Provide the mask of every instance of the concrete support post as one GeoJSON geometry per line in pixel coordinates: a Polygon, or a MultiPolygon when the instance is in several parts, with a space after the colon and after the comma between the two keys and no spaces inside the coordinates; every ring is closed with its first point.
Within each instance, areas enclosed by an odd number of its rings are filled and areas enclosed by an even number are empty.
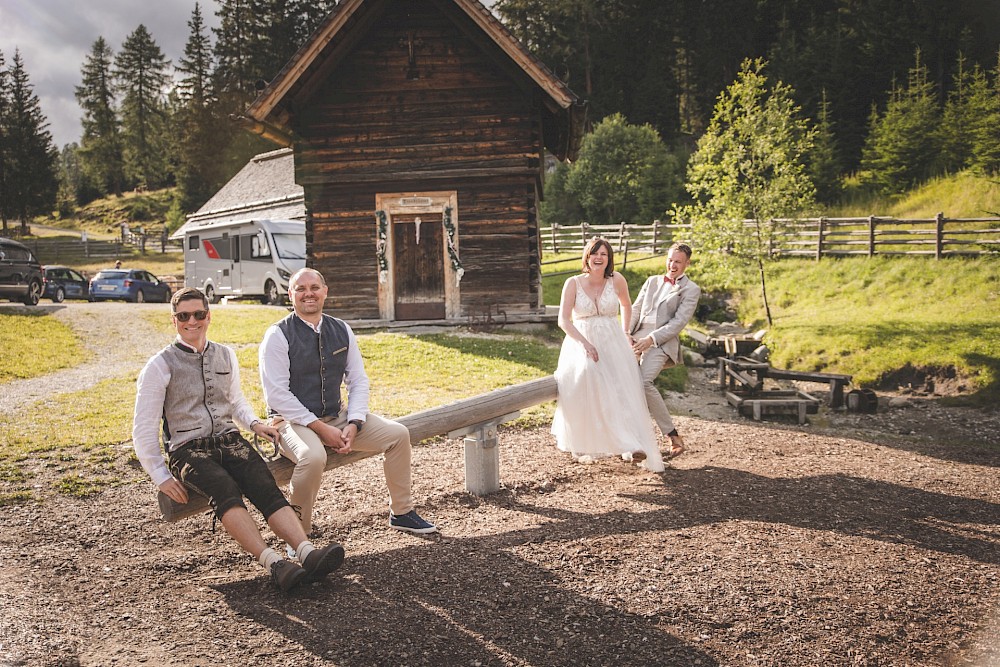
{"type": "Polygon", "coordinates": [[[466,491],[477,496],[484,496],[497,492],[500,488],[499,465],[499,453],[497,427],[492,425],[477,431],[469,437],[464,438],[464,452],[466,487],[466,491]]]}

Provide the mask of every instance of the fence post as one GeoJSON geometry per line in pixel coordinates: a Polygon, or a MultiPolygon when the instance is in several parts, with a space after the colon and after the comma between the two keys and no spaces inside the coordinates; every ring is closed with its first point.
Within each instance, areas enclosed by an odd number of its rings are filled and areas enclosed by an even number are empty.
{"type": "Polygon", "coordinates": [[[935,259],[941,259],[943,252],[943,235],[944,225],[943,212],[938,212],[935,217],[936,225],[936,234],[935,241],[936,239],[935,252],[935,259]]]}
{"type": "Polygon", "coordinates": [[[868,256],[873,257],[875,253],[875,228],[876,224],[874,215],[870,215],[868,219],[869,231],[869,237],[868,256]]]}
{"type": "Polygon", "coordinates": [[[624,249],[625,238],[626,232],[626,225],[625,221],[620,221],[619,232],[619,253],[624,249]]]}
{"type": "Polygon", "coordinates": [[[824,231],[826,222],[826,217],[820,217],[819,220],[818,236],[817,240],[816,257],[817,260],[820,260],[822,256],[823,242],[824,231]]]}
{"type": "Polygon", "coordinates": [[[556,233],[557,223],[553,223],[550,227],[551,237],[552,251],[554,254],[558,253],[557,237],[556,233]]]}
{"type": "Polygon", "coordinates": [[[584,246],[586,246],[587,240],[587,232],[590,226],[585,222],[581,222],[581,235],[582,241],[584,246]]]}
{"type": "Polygon", "coordinates": [[[657,250],[657,243],[658,227],[660,223],[660,219],[654,219],[653,223],[652,238],[652,243],[651,254],[656,254],[657,250]]]}
{"type": "Polygon", "coordinates": [[[625,239],[623,246],[623,250],[622,269],[623,271],[627,266],[629,246],[629,239],[625,239]]]}

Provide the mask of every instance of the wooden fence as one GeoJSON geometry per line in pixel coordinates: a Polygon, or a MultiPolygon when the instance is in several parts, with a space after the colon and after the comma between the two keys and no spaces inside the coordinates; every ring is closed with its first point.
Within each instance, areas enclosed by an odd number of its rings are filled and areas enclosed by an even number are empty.
{"type": "MultiPolygon", "coordinates": [[[[1000,218],[995,217],[950,219],[939,214],[932,219],[900,219],[883,216],[848,218],[828,218],[782,219],[773,221],[781,227],[771,250],[774,256],[802,256],[820,258],[827,256],[870,256],[921,255],[937,257],[990,255],[1000,253],[1000,218]]],[[[618,252],[661,254],[675,241],[687,240],[690,236],[691,224],[668,224],[657,220],[647,225],[591,225],[584,223],[574,226],[554,225],[540,229],[544,253],[581,252],[587,240],[596,235],[606,237],[618,252]]],[[[748,219],[744,224],[753,225],[748,219]]]]}

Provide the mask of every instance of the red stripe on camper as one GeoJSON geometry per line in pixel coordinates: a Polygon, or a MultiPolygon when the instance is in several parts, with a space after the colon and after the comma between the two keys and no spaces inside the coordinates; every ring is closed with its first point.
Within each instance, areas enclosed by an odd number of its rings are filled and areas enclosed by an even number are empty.
{"type": "Polygon", "coordinates": [[[203,243],[204,248],[208,257],[212,259],[220,259],[220,256],[217,250],[214,246],[211,241],[206,239],[203,243]]]}

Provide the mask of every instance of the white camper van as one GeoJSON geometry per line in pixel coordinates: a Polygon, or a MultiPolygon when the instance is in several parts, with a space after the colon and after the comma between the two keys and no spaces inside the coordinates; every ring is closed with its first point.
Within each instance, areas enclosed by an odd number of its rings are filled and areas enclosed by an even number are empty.
{"type": "Polygon", "coordinates": [[[289,279],[294,272],[304,267],[306,262],[305,223],[301,221],[275,220],[244,220],[211,223],[186,229],[184,241],[185,286],[202,289],[211,302],[216,303],[223,296],[259,298],[263,303],[281,304],[287,293],[289,279]]]}

